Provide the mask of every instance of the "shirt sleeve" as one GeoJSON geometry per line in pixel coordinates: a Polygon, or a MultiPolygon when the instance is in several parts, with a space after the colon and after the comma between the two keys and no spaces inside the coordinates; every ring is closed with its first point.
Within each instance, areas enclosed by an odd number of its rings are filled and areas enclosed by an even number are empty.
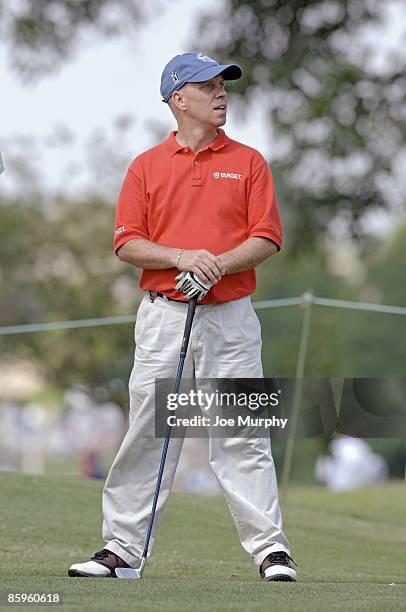
{"type": "Polygon", "coordinates": [[[278,204],[275,193],[273,180],[271,172],[265,159],[261,156],[254,160],[251,182],[248,201],[248,237],[258,236],[268,238],[273,241],[280,251],[282,243],[282,228],[278,204]]]}
{"type": "Polygon", "coordinates": [[[120,191],[116,213],[113,247],[115,252],[124,244],[131,239],[140,238],[149,239],[148,226],[143,185],[144,184],[141,165],[138,159],[135,159],[130,166],[120,191]]]}

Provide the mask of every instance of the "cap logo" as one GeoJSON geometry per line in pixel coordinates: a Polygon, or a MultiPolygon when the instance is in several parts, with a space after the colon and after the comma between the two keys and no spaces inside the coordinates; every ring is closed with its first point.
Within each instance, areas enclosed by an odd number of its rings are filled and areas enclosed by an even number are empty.
{"type": "Polygon", "coordinates": [[[196,57],[200,60],[206,62],[210,62],[217,63],[216,60],[213,59],[206,55],[202,53],[198,53],[196,57]]]}
{"type": "Polygon", "coordinates": [[[174,70],[172,73],[171,71],[171,76],[173,84],[179,83],[180,80],[176,72],[174,70]]]}

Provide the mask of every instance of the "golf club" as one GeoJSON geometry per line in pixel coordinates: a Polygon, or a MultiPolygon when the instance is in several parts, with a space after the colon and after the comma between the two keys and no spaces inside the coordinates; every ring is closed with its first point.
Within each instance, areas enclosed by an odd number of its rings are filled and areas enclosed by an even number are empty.
{"type": "MultiPolygon", "coordinates": [[[[158,476],[155,491],[144,549],[141,561],[139,568],[116,568],[115,573],[117,578],[122,579],[131,579],[136,580],[141,579],[148,554],[149,545],[161,484],[167,453],[171,432],[171,426],[168,424],[166,429],[158,476]]],[[[178,367],[176,377],[174,392],[176,394],[179,392],[180,384],[190,336],[191,329],[197,302],[197,298],[192,298],[188,304],[188,308],[178,367]]]]}

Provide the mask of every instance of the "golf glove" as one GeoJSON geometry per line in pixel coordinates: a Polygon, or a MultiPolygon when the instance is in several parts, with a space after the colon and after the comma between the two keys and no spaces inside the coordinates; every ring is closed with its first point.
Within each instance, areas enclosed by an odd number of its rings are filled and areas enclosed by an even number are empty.
{"type": "Polygon", "coordinates": [[[198,301],[204,298],[212,286],[212,283],[204,283],[196,278],[192,272],[182,271],[175,279],[179,281],[175,288],[177,292],[182,292],[188,300],[196,297],[198,301]]]}

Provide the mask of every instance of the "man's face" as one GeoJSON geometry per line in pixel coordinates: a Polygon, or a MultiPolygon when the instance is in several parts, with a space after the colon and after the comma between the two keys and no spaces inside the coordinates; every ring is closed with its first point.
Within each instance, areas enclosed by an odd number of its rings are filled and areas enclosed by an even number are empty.
{"type": "Polygon", "coordinates": [[[207,125],[217,127],[224,125],[226,121],[227,105],[227,93],[224,87],[225,83],[222,76],[219,75],[209,80],[199,83],[188,83],[182,87],[179,91],[174,94],[188,118],[190,118],[203,125],[207,125]]]}

